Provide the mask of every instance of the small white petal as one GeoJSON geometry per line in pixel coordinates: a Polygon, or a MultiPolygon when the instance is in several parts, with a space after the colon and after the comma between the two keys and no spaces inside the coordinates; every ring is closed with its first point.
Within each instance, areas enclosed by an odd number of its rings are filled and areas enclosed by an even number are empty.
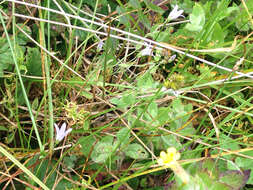
{"type": "Polygon", "coordinates": [[[67,136],[72,130],[72,128],[70,128],[65,132],[65,136],[67,136]]]}
{"type": "Polygon", "coordinates": [[[59,131],[59,128],[57,124],[54,124],[55,130],[56,128],[56,132],[58,135],[59,131]]]}
{"type": "Polygon", "coordinates": [[[153,56],[152,48],[148,47],[147,47],[140,52],[141,56],[153,56]]]}
{"type": "Polygon", "coordinates": [[[59,132],[60,134],[64,134],[64,133],[66,129],[66,123],[63,123],[61,126],[61,128],[59,132]]]}

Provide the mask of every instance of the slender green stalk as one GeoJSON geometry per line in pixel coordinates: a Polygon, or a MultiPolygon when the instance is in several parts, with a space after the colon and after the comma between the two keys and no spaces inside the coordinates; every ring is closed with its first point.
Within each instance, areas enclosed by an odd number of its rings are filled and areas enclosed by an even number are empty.
{"type": "Polygon", "coordinates": [[[26,104],[27,105],[29,114],[31,118],[33,128],[34,128],[37,139],[41,153],[45,152],[44,151],[44,148],[41,142],[40,136],[39,133],[32,110],[28,97],[26,93],[24,84],[22,78],[17,61],[13,47],[13,46],[10,39],[4,22],[3,17],[1,11],[0,14],[0,19],[5,32],[8,43],[12,54],[12,58],[13,58],[16,70],[19,80],[26,104]]]}
{"type": "Polygon", "coordinates": [[[104,69],[103,74],[103,100],[105,97],[105,90],[106,74],[107,64],[107,60],[109,48],[110,32],[110,27],[108,30],[108,33],[106,42],[105,51],[104,64],[103,71],[104,69]]]}
{"type": "MultiPolygon", "coordinates": [[[[49,121],[49,131],[48,129],[49,135],[49,155],[53,155],[52,154],[54,147],[54,128],[53,123],[54,125],[53,114],[53,109],[52,96],[52,92],[50,82],[51,81],[50,74],[50,67],[48,58],[46,54],[44,54],[44,59],[46,79],[47,92],[48,100],[49,121]]],[[[46,48],[45,37],[44,27],[45,23],[41,22],[40,23],[41,34],[42,44],[46,48]]],[[[50,25],[48,25],[48,45],[50,45],[50,25]]],[[[40,18],[43,18],[42,12],[40,10],[39,13],[40,18]]],[[[48,14],[48,20],[50,17],[50,15],[47,10],[45,13],[48,14]]],[[[48,1],[48,6],[50,6],[50,1],[48,1]]],[[[50,46],[49,47],[50,49],[50,46]]]]}
{"type": "MultiPolygon", "coordinates": [[[[22,170],[34,181],[41,187],[45,190],[49,190],[49,188],[39,179],[28,169],[21,163],[12,155],[7,151],[0,145],[0,152],[10,160],[22,170]]],[[[0,16],[2,19],[2,16],[0,12],[0,16]]]]}
{"type": "MultiPolygon", "coordinates": [[[[18,116],[18,105],[17,98],[16,99],[16,115],[15,117],[17,122],[19,137],[22,149],[23,147],[24,149],[24,139],[26,139],[26,135],[25,137],[24,133],[21,128],[18,116]]],[[[12,18],[12,33],[15,34],[16,32],[16,26],[15,28],[16,22],[16,17],[14,16],[12,18]]],[[[16,37],[17,36],[13,35],[14,49],[16,49],[16,37]]],[[[12,3],[12,14],[13,16],[15,12],[15,5],[16,4],[12,3]]],[[[17,90],[18,86],[18,81],[17,77],[15,77],[16,79],[16,88],[17,90]]],[[[18,97],[18,91],[16,90],[15,94],[16,97],[18,97]]]]}

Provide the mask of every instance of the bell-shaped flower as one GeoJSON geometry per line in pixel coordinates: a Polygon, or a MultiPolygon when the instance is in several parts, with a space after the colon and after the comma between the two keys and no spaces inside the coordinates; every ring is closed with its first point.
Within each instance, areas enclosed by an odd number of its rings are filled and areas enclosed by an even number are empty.
{"type": "Polygon", "coordinates": [[[66,123],[63,123],[60,129],[59,128],[57,124],[54,124],[54,126],[56,130],[56,143],[58,143],[64,139],[64,137],[66,137],[72,130],[72,128],[70,128],[66,130],[66,123]]]}
{"type": "Polygon", "coordinates": [[[168,17],[169,22],[170,21],[176,19],[181,16],[184,17],[182,14],[184,11],[183,10],[179,10],[177,9],[179,8],[177,4],[170,13],[168,17]]]}
{"type": "Polygon", "coordinates": [[[146,47],[145,49],[141,50],[140,55],[143,56],[154,56],[153,53],[153,47],[150,45],[146,43],[144,43],[146,47]]]}

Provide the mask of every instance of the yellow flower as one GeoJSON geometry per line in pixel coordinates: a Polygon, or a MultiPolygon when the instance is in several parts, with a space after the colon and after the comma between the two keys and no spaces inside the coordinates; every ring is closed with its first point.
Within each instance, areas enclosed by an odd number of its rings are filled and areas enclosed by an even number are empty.
{"type": "Polygon", "coordinates": [[[190,178],[189,174],[185,171],[177,161],[180,157],[180,153],[178,152],[177,151],[174,147],[171,147],[167,149],[167,152],[162,151],[160,154],[160,158],[157,161],[159,165],[166,166],[172,169],[175,174],[181,179],[184,184],[185,184],[189,183],[190,179],[190,178]]]}
{"type": "Polygon", "coordinates": [[[176,149],[173,147],[171,147],[167,149],[167,153],[163,151],[160,154],[160,158],[157,160],[158,164],[168,166],[168,167],[172,167],[177,161],[177,159],[178,161],[180,157],[180,153],[178,153],[176,149]]]}

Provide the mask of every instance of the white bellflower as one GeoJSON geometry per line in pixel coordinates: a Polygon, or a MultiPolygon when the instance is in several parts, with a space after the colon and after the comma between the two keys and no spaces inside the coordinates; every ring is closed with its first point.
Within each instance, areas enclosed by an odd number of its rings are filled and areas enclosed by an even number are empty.
{"type": "Polygon", "coordinates": [[[59,128],[57,124],[54,124],[54,126],[56,130],[56,143],[58,143],[64,139],[64,137],[66,137],[72,130],[72,128],[70,128],[66,130],[66,123],[63,123],[60,129],[59,128]]]}
{"type": "Polygon", "coordinates": [[[183,10],[179,10],[177,9],[179,8],[177,4],[170,13],[168,17],[169,22],[170,20],[174,20],[181,16],[184,17],[182,14],[184,11],[183,10]]]}

